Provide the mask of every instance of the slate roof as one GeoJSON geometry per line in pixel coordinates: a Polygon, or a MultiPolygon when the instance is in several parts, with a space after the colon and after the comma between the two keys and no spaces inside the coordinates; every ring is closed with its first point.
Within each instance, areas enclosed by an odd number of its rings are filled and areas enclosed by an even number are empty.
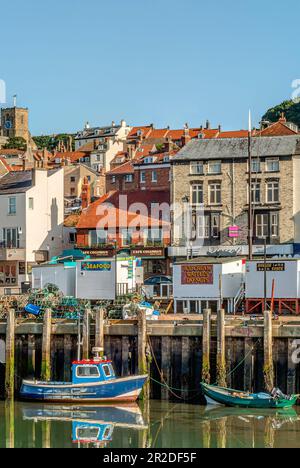
{"type": "Polygon", "coordinates": [[[28,190],[33,186],[32,171],[24,171],[20,172],[11,172],[6,175],[0,179],[0,195],[13,194],[24,193],[28,190]]]}
{"type": "MultiPolygon", "coordinates": [[[[248,158],[248,138],[232,138],[228,139],[214,139],[192,140],[181,150],[177,154],[172,160],[173,162],[191,160],[229,159],[238,158],[248,158]]],[[[296,154],[300,154],[300,136],[281,136],[279,137],[256,137],[252,138],[252,157],[276,157],[290,156],[296,154]]]]}

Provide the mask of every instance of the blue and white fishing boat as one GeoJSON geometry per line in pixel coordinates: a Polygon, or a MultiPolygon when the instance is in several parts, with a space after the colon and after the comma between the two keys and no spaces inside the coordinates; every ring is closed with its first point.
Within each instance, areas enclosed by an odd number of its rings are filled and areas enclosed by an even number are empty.
{"type": "Polygon", "coordinates": [[[112,361],[97,357],[90,360],[75,361],[72,365],[72,382],[59,382],[35,381],[23,380],[20,395],[21,399],[31,401],[58,402],[79,402],[83,403],[98,402],[111,402],[115,401],[124,402],[132,402],[137,400],[148,377],[147,375],[123,377],[116,377],[115,372],[113,368],[112,361]]]}

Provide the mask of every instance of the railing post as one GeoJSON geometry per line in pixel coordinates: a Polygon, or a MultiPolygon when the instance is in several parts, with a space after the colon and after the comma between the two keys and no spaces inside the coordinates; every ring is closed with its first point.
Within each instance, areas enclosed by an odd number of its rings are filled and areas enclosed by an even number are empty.
{"type": "Polygon", "coordinates": [[[222,387],[226,387],[226,368],[225,345],[225,313],[224,309],[219,309],[217,315],[217,381],[218,385],[222,387]]]}
{"type": "Polygon", "coordinates": [[[51,377],[51,329],[52,323],[51,321],[52,317],[52,313],[51,309],[47,309],[45,312],[43,324],[42,343],[42,356],[41,377],[42,381],[50,381],[51,377]]]}
{"type": "Polygon", "coordinates": [[[267,391],[271,392],[274,387],[274,375],[273,356],[273,352],[272,347],[273,343],[272,330],[272,318],[271,311],[267,310],[264,313],[264,378],[265,386],[267,391]]]}
{"type": "Polygon", "coordinates": [[[95,320],[95,347],[101,349],[103,349],[102,356],[104,353],[104,323],[105,309],[101,308],[97,308],[95,312],[96,315],[95,320]]]}
{"type": "Polygon", "coordinates": [[[5,393],[6,399],[13,400],[14,398],[14,379],[15,371],[14,373],[15,363],[15,309],[9,309],[7,313],[6,341],[6,351],[5,382],[5,393]]]}
{"type": "Polygon", "coordinates": [[[204,309],[203,314],[203,325],[202,348],[202,381],[208,384],[210,383],[210,350],[211,328],[211,309],[204,309]]]}
{"type": "Polygon", "coordinates": [[[85,360],[89,359],[90,355],[90,314],[91,312],[89,308],[86,308],[84,312],[83,325],[83,335],[82,339],[83,355],[83,359],[85,360]]]}

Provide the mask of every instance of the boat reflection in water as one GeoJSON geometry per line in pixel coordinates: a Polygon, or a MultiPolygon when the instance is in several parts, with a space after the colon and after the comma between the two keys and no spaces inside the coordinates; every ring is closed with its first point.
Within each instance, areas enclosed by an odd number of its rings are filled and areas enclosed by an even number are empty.
{"type": "Polygon", "coordinates": [[[285,444],[295,446],[295,442],[292,439],[296,434],[299,427],[300,416],[294,408],[278,410],[262,409],[232,408],[220,406],[208,406],[202,415],[203,425],[205,427],[203,441],[204,447],[210,448],[214,446],[221,448],[237,446],[241,447],[256,448],[262,447],[267,448],[273,448],[277,446],[281,446],[283,441],[282,436],[285,432],[290,433],[290,439],[285,437],[285,444]],[[246,438],[242,437],[247,434],[246,438]],[[282,426],[286,426],[285,430],[282,426]]]}
{"type": "Polygon", "coordinates": [[[132,404],[123,406],[114,406],[110,405],[104,406],[71,406],[45,405],[37,407],[36,405],[27,405],[22,407],[23,419],[38,422],[43,421],[72,422],[72,442],[77,444],[78,447],[90,445],[97,447],[106,447],[113,439],[113,432],[116,427],[125,429],[140,430],[147,430],[147,426],[145,425],[141,411],[137,404],[133,403],[132,404]]]}

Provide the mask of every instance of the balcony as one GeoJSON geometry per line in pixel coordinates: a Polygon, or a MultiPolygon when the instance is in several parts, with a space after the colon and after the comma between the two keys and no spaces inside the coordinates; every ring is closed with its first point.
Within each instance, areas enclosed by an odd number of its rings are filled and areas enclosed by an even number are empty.
{"type": "Polygon", "coordinates": [[[26,259],[26,253],[25,248],[14,247],[11,245],[4,243],[0,243],[0,261],[25,261],[26,259]]]}

